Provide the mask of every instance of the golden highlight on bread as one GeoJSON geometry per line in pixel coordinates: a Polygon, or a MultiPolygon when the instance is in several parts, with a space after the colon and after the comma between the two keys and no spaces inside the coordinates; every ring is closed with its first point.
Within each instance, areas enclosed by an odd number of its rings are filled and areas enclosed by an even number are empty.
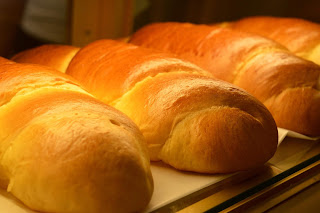
{"type": "Polygon", "coordinates": [[[308,60],[310,60],[320,65],[320,24],[305,20],[297,18],[270,17],[266,16],[258,16],[256,17],[249,17],[241,19],[236,21],[222,24],[223,26],[239,30],[258,34],[272,39],[278,42],[286,47],[295,54],[308,60]]]}
{"type": "Polygon", "coordinates": [[[20,64],[1,58],[0,59],[0,182],[1,187],[5,188],[30,208],[37,211],[61,213],[66,212],[88,212],[92,213],[111,212],[133,212],[142,211],[150,200],[153,190],[153,184],[148,153],[144,138],[138,128],[127,116],[115,109],[95,99],[79,86],[77,82],[67,75],[43,66],[27,64],[20,64]]]}
{"type": "Polygon", "coordinates": [[[176,54],[208,70],[216,77],[236,85],[246,90],[257,98],[269,109],[275,120],[278,126],[308,135],[316,136],[320,136],[320,67],[313,63],[298,57],[289,52],[286,48],[275,42],[260,36],[234,30],[211,26],[203,25],[197,25],[186,23],[155,23],[144,27],[132,35],[130,42],[134,44],[169,52],[176,54]]]}
{"type": "Polygon", "coordinates": [[[45,65],[56,69],[61,72],[65,73],[66,69],[74,55],[76,54],[79,49],[80,48],[68,45],[45,44],[37,47],[20,52],[12,57],[11,59],[16,62],[23,63],[25,62],[45,65]]]}

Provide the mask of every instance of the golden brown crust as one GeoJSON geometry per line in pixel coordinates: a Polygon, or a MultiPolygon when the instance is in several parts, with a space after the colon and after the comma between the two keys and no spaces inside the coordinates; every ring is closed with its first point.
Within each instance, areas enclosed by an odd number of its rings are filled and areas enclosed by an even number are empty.
{"type": "Polygon", "coordinates": [[[229,84],[213,79],[210,73],[189,62],[173,57],[174,55],[139,47],[121,42],[109,40],[98,40],[81,49],[70,62],[67,73],[81,82],[89,92],[102,101],[111,104],[127,114],[140,128],[147,141],[150,155],[152,160],[161,160],[179,169],[191,171],[210,173],[223,173],[249,169],[263,164],[271,158],[277,148],[277,130],[273,118],[264,106],[254,98],[243,91],[229,84]],[[251,131],[253,127],[256,131],[251,131]]]}
{"type": "Polygon", "coordinates": [[[261,165],[271,158],[277,148],[277,130],[273,118],[265,107],[253,97],[232,85],[212,78],[207,72],[188,62],[174,58],[170,55],[153,51],[125,43],[108,40],[101,40],[92,43],[81,49],[72,60],[66,72],[81,82],[89,91],[100,99],[111,104],[129,116],[140,128],[147,141],[152,160],[161,160],[179,169],[191,171],[210,173],[220,173],[231,172],[248,169],[261,165]],[[251,131],[253,127],[256,131],[251,131]]]}
{"type": "Polygon", "coordinates": [[[149,202],[153,189],[153,185],[146,145],[143,136],[136,126],[127,116],[111,107],[95,99],[78,86],[77,82],[70,77],[51,69],[35,65],[14,63],[7,60],[0,60],[0,95],[1,99],[0,112],[0,160],[0,178],[3,185],[15,196],[32,209],[47,212],[129,212],[142,211],[149,202]]]}
{"type": "Polygon", "coordinates": [[[76,54],[79,49],[79,48],[68,45],[61,45],[45,44],[47,45],[42,45],[37,47],[20,52],[12,57],[11,59],[14,61],[21,63],[32,63],[39,64],[47,66],[54,68],[59,71],[65,73],[66,69],[74,55],[76,54]]]}
{"type": "Polygon", "coordinates": [[[230,82],[243,88],[263,102],[271,111],[279,127],[290,129],[308,135],[320,135],[320,114],[310,109],[319,108],[320,93],[319,89],[320,67],[312,63],[297,57],[292,54],[284,47],[268,39],[255,35],[247,33],[223,28],[201,25],[196,25],[185,23],[157,23],[144,27],[133,35],[130,42],[142,46],[158,49],[176,54],[191,61],[208,70],[215,76],[223,80],[230,82]],[[301,99],[301,91],[310,90],[313,95],[309,95],[307,99],[301,104],[293,108],[289,106],[295,104],[294,99],[301,99]],[[287,91],[295,88],[297,92],[289,92],[294,97],[290,98],[280,99],[287,102],[272,101],[283,95],[287,91]]]}
{"type": "Polygon", "coordinates": [[[271,158],[276,148],[275,138],[277,133],[273,119],[262,105],[242,91],[235,88],[231,85],[210,78],[184,73],[164,73],[141,82],[116,103],[115,107],[128,115],[138,124],[148,143],[152,160],[161,160],[176,168],[189,171],[212,173],[223,173],[249,169],[259,166],[271,158]]]}
{"type": "Polygon", "coordinates": [[[285,46],[291,51],[298,55],[314,62],[320,64],[320,54],[320,50],[316,50],[316,57],[313,52],[320,44],[320,25],[309,21],[297,18],[284,18],[278,17],[258,16],[256,17],[250,17],[244,18],[228,24],[225,26],[235,29],[252,33],[255,33],[272,39],[280,43],[285,46]]]}
{"type": "Polygon", "coordinates": [[[170,54],[164,54],[164,53],[151,50],[120,42],[109,40],[98,40],[81,49],[71,62],[66,73],[74,77],[79,81],[96,97],[106,103],[110,103],[115,100],[121,97],[124,93],[128,91],[138,82],[149,76],[154,76],[159,73],[169,72],[173,70],[180,71],[201,73],[205,75],[211,75],[211,74],[188,62],[175,58],[170,54]]]}

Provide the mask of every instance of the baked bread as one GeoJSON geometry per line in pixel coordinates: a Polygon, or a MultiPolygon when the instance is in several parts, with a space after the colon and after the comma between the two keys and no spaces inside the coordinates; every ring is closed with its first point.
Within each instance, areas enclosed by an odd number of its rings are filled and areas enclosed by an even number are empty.
{"type": "Polygon", "coordinates": [[[77,52],[80,48],[68,45],[46,44],[34,48],[28,49],[18,53],[11,58],[11,60],[12,60],[19,63],[23,62],[28,61],[28,63],[32,63],[45,65],[56,69],[59,71],[64,73],[66,70],[68,65],[73,57],[77,52]]]}
{"type": "Polygon", "coordinates": [[[174,53],[208,70],[216,77],[236,85],[244,89],[260,100],[270,111],[274,118],[278,126],[304,134],[314,136],[320,136],[320,80],[320,67],[311,62],[298,57],[293,54],[284,47],[277,43],[261,36],[229,29],[204,25],[197,25],[186,23],[155,23],[144,27],[132,35],[130,42],[134,44],[169,52],[174,53]]]}
{"type": "Polygon", "coordinates": [[[320,24],[305,20],[297,18],[283,18],[277,17],[259,16],[256,17],[249,17],[245,18],[232,22],[226,23],[228,22],[223,23],[222,26],[257,34],[270,38],[278,42],[286,47],[295,54],[308,60],[310,60],[320,65],[320,24]]]}
{"type": "Polygon", "coordinates": [[[277,148],[277,131],[275,123],[268,110],[258,101],[243,90],[225,82],[212,78],[210,73],[189,62],[175,58],[171,55],[125,43],[109,40],[98,40],[82,48],[71,61],[66,73],[72,76],[82,83],[89,92],[102,101],[111,105],[128,115],[140,128],[147,142],[151,159],[155,161],[160,160],[178,169],[204,173],[224,173],[250,169],[262,165],[272,157],[277,148]]]}
{"type": "Polygon", "coordinates": [[[144,138],[138,128],[127,116],[115,109],[95,99],[79,86],[77,82],[69,76],[44,66],[27,64],[20,64],[0,58],[0,166],[0,185],[20,200],[27,206],[36,211],[61,213],[66,212],[88,212],[92,213],[111,212],[133,212],[142,211],[150,200],[153,190],[153,182],[150,170],[150,163],[144,138]]]}

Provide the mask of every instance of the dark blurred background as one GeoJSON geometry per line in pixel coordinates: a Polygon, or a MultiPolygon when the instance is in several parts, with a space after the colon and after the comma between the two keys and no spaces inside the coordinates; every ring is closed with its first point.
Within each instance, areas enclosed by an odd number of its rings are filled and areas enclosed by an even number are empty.
{"type": "Polygon", "coordinates": [[[259,1],[255,0],[142,0],[53,0],[0,0],[0,56],[9,57],[22,50],[36,46],[45,43],[57,43],[70,44],[78,46],[82,46],[91,41],[101,38],[119,38],[129,36],[132,32],[149,23],[164,21],[172,21],[202,23],[204,24],[209,23],[233,20],[248,16],[262,15],[286,17],[297,17],[320,23],[320,0],[263,0],[259,1]],[[36,25],[37,23],[45,24],[38,27],[36,25]],[[47,31],[53,31],[49,36],[47,31]],[[44,25],[50,23],[51,25],[44,25]]]}

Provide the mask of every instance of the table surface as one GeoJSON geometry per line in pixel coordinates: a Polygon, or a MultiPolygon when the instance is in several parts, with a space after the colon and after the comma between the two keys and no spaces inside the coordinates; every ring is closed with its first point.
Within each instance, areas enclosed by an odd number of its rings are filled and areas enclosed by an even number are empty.
{"type": "MultiPolygon", "coordinates": [[[[204,212],[208,210],[211,212],[270,212],[274,213],[283,212],[310,212],[319,212],[320,204],[320,140],[308,140],[286,137],[279,146],[275,155],[264,168],[261,168],[259,174],[247,180],[234,184],[219,191],[210,194],[206,197],[192,203],[187,204],[177,212],[183,213],[192,212],[204,212]]],[[[174,207],[169,207],[160,212],[175,212],[174,207]]]]}

